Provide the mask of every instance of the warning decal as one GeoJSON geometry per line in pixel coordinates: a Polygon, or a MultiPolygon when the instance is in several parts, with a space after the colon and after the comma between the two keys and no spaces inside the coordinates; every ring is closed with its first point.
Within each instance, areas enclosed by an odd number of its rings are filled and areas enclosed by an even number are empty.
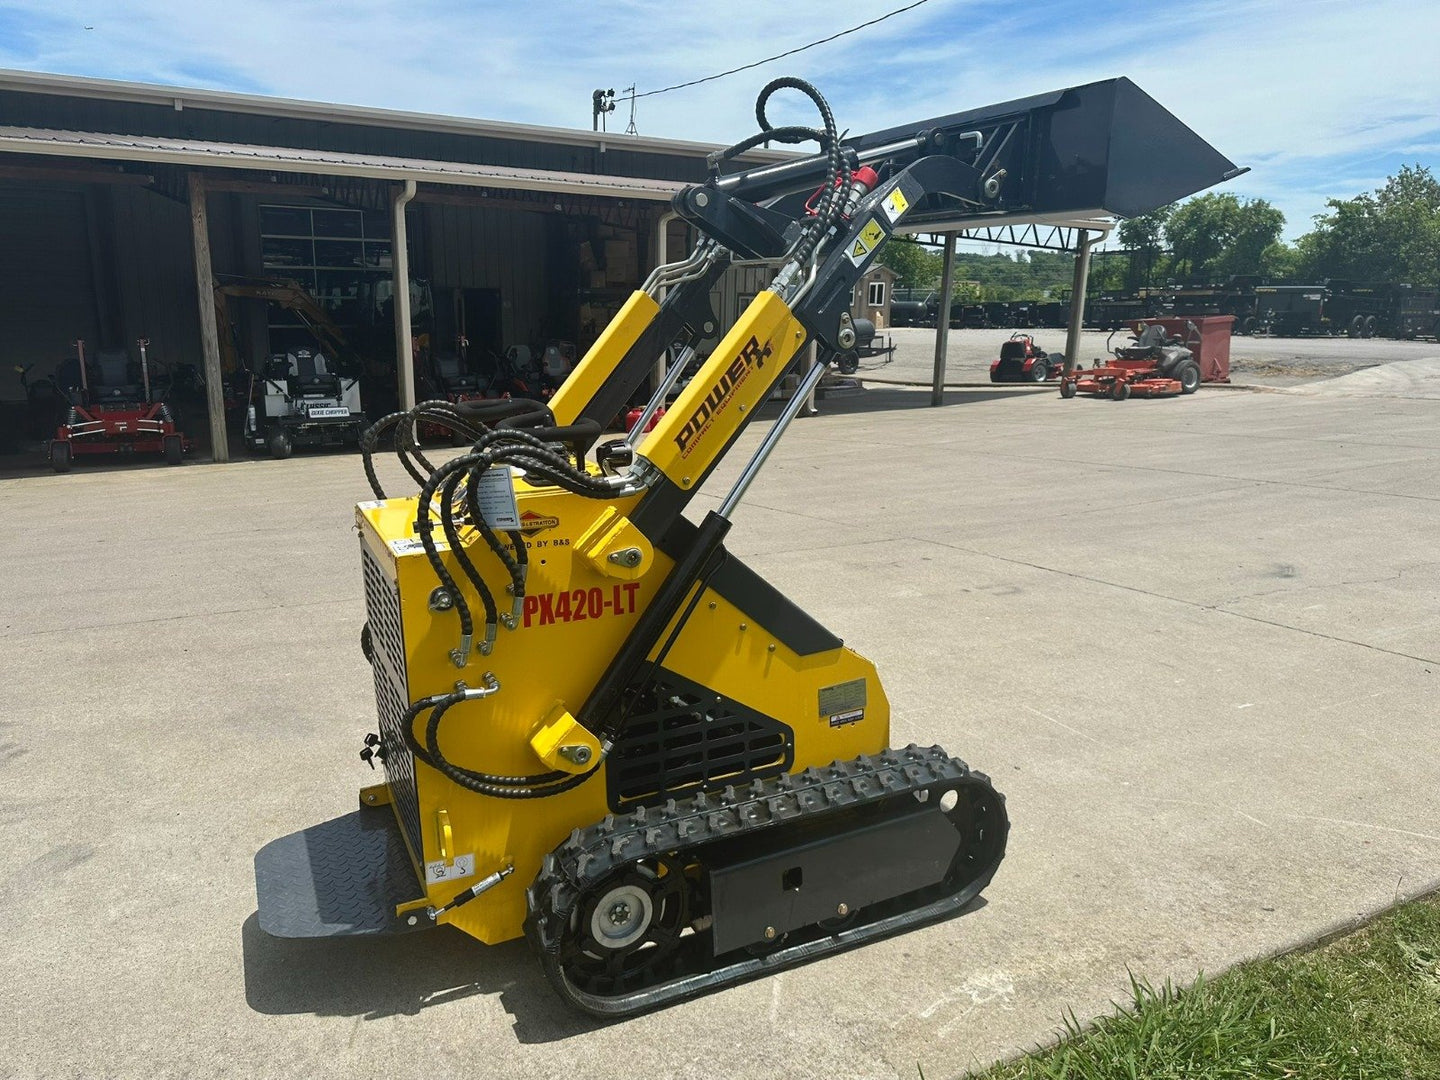
{"type": "MultiPolygon", "coordinates": [[[[390,541],[390,547],[393,553],[398,556],[409,555],[424,552],[425,548],[422,540],[417,537],[397,539],[390,541]]],[[[444,551],[449,549],[448,543],[442,540],[436,539],[433,544],[437,551],[444,551]]]]}
{"type": "Polygon", "coordinates": [[[454,861],[449,863],[443,860],[432,861],[426,864],[426,885],[433,885],[443,881],[454,880],[471,876],[475,873],[475,854],[456,855],[454,861]]]}
{"type": "Polygon", "coordinates": [[[867,702],[867,685],[865,679],[860,678],[820,689],[818,701],[820,717],[827,719],[830,727],[837,728],[863,720],[867,702]]]}
{"type": "Polygon", "coordinates": [[[847,252],[850,261],[857,267],[861,265],[884,239],[886,234],[878,219],[872,217],[862,229],[860,233],[847,252]]]}
{"type": "Polygon", "coordinates": [[[476,490],[476,498],[481,514],[489,526],[495,531],[514,531],[523,528],[518,510],[513,478],[514,466],[489,467],[480,475],[476,490]]]}
{"type": "Polygon", "coordinates": [[[882,201],[882,209],[892,224],[896,222],[909,209],[909,203],[897,187],[882,201]]]}

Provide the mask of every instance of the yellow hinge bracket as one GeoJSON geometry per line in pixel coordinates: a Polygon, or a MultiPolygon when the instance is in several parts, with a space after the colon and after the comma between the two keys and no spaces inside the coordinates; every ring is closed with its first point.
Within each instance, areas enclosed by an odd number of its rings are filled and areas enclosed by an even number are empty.
{"type": "Polygon", "coordinates": [[[538,758],[551,769],[576,774],[588,771],[599,758],[600,748],[598,738],[577,721],[561,701],[557,701],[543,719],[540,727],[531,738],[531,745],[538,758]]]}
{"type": "Polygon", "coordinates": [[[626,581],[637,580],[647,572],[653,563],[654,553],[651,543],[628,518],[612,506],[605,509],[588,529],[575,542],[571,550],[598,572],[606,576],[626,581]]]}

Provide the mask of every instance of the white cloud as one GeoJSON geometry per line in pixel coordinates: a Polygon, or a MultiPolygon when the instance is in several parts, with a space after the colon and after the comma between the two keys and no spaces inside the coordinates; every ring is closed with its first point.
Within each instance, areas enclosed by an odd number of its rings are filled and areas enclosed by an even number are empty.
{"type": "MultiPolygon", "coordinates": [[[[1392,0],[1314,0],[1301,6],[1272,0],[1217,0],[1174,6],[1066,0],[1021,7],[992,0],[932,0],[929,4],[830,45],[726,79],[639,101],[636,119],[641,133],[724,142],[753,131],[753,95],[768,77],[794,73],[815,81],[831,100],[841,127],[866,130],[1115,75],[1127,75],[1232,159],[1255,168],[1229,189],[1270,199],[1286,212],[1291,236],[1304,231],[1327,197],[1347,197],[1382,180],[1400,159],[1432,162],[1439,139],[1440,67],[1429,54],[1440,35],[1440,5],[1392,0]]],[[[181,84],[574,127],[588,127],[591,90],[598,87],[653,89],[745,63],[868,19],[895,5],[867,0],[732,0],[722,5],[653,0],[482,2],[351,0],[342,7],[295,0],[192,1],[154,0],[12,0],[1,13],[0,65],[181,84]]],[[[810,111],[776,101],[776,121],[814,122],[810,111]]],[[[623,131],[629,112],[622,102],[610,126],[623,131]]]]}

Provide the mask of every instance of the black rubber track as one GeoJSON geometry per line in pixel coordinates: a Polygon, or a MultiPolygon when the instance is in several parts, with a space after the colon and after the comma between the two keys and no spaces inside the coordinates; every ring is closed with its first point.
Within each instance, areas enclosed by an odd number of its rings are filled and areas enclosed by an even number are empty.
{"type": "Polygon", "coordinates": [[[912,746],[749,784],[742,790],[729,788],[605,818],[587,829],[578,829],[545,860],[527,895],[526,933],[552,986],[573,1007],[598,1017],[615,1018],[636,1014],[768,974],[959,914],[991,880],[1004,854],[1009,825],[1003,798],[984,776],[939,749],[912,746]],[[664,958],[647,967],[635,985],[618,985],[603,993],[576,985],[563,965],[574,912],[596,888],[620,871],[647,862],[679,862],[702,857],[704,844],[801,823],[810,828],[827,815],[841,815],[856,808],[896,799],[937,798],[949,790],[958,793],[958,805],[947,814],[963,838],[948,875],[935,885],[865,907],[844,928],[817,925],[794,932],[776,948],[761,955],[742,951],[717,958],[710,955],[708,932],[689,934],[664,958]]]}

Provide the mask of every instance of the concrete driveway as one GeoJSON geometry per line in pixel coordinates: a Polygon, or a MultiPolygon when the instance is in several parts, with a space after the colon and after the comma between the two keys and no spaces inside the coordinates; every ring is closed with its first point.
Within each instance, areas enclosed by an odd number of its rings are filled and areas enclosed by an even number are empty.
{"type": "Polygon", "coordinates": [[[979,910],[937,926],[625,1023],[603,1026],[565,1012],[521,943],[490,949],[447,930],[393,941],[278,942],[257,930],[251,856],[268,839],[349,810],[372,774],[355,756],[374,714],[370,678],[356,643],[363,610],[350,504],[369,496],[356,458],[343,456],[46,476],[0,481],[4,684],[0,731],[0,896],[9,920],[0,948],[0,1073],[6,1076],[765,1077],[947,1077],[1049,1038],[1068,1008],[1085,1018],[1125,994],[1129,975],[1183,980],[1304,939],[1440,880],[1440,400],[1363,396],[1202,391],[1191,399],[1112,403],[1015,390],[956,392],[937,410],[924,392],[877,388],[798,423],[738,516],[732,547],[880,666],[895,709],[894,743],[938,742],[996,778],[1013,818],[1009,854],[979,910]]]}

